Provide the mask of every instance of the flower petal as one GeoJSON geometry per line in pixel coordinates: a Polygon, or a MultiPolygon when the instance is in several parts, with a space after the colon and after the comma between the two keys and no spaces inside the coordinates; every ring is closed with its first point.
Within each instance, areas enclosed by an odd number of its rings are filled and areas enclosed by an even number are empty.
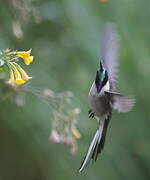
{"type": "Polygon", "coordinates": [[[24,81],[27,81],[33,78],[31,77],[29,77],[27,73],[16,63],[12,63],[14,64],[15,64],[15,65],[20,73],[22,78],[24,81]]]}
{"type": "Polygon", "coordinates": [[[81,134],[79,132],[76,128],[72,128],[72,130],[71,128],[72,134],[76,139],[80,139],[81,138],[81,134]]]}
{"type": "Polygon", "coordinates": [[[16,66],[14,66],[16,65],[12,63],[10,64],[13,69],[15,79],[14,80],[16,84],[24,84],[26,81],[22,79],[21,75],[16,66]]]}
{"type": "Polygon", "coordinates": [[[50,137],[50,141],[57,143],[58,143],[62,140],[61,139],[57,131],[56,130],[52,130],[50,137]]]}
{"type": "Polygon", "coordinates": [[[27,50],[29,51],[18,51],[16,52],[16,56],[17,56],[23,59],[25,64],[27,65],[31,65],[30,64],[33,60],[33,56],[29,56],[31,55],[31,51],[32,49],[27,50]]]}
{"type": "Polygon", "coordinates": [[[8,81],[6,82],[13,85],[15,83],[15,79],[13,70],[10,68],[9,69],[10,76],[8,81]]]}

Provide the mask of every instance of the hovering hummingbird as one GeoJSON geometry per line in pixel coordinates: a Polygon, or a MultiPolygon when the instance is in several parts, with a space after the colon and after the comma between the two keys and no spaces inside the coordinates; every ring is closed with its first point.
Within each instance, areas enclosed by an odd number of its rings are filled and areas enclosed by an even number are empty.
{"type": "Polygon", "coordinates": [[[112,110],[116,110],[119,112],[126,112],[130,111],[133,106],[135,102],[135,98],[121,94],[116,92],[117,78],[117,69],[118,62],[117,64],[118,44],[118,35],[115,30],[113,26],[114,25],[108,24],[105,28],[103,35],[102,44],[101,58],[99,66],[99,68],[96,72],[96,77],[90,89],[88,97],[90,108],[89,113],[89,117],[92,118],[96,118],[98,123],[98,127],[93,139],[90,145],[89,146],[87,153],[79,169],[80,173],[90,162],[92,160],[96,161],[99,154],[100,154],[104,147],[107,130],[112,114],[112,110]]]}

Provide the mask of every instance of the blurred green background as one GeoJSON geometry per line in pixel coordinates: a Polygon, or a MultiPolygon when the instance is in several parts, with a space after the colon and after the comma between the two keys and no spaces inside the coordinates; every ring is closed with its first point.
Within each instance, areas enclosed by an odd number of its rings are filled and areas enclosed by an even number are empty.
{"type": "Polygon", "coordinates": [[[37,98],[29,94],[26,98],[26,103],[23,107],[19,107],[8,99],[0,102],[0,180],[64,180],[68,179],[73,180],[97,180],[101,179],[106,180],[119,180],[132,179],[141,180],[150,179],[150,119],[150,100],[150,85],[149,81],[150,73],[150,0],[113,0],[103,3],[98,0],[4,0],[0,0],[0,50],[8,48],[22,50],[27,50],[31,47],[35,60],[30,67],[25,67],[26,71],[34,78],[29,82],[30,86],[41,88],[50,88],[56,92],[61,92],[69,90],[74,93],[74,98],[73,105],[79,107],[82,111],[79,117],[78,127],[83,137],[78,142],[79,148],[77,153],[74,157],[68,154],[69,148],[60,144],[54,144],[48,141],[51,128],[51,124],[53,117],[49,107],[37,98]],[[107,22],[116,24],[120,38],[120,57],[119,61],[120,67],[119,87],[118,91],[130,95],[135,95],[137,102],[132,112],[125,114],[113,113],[113,117],[109,127],[106,144],[103,152],[99,157],[96,163],[94,163],[85,171],[81,174],[76,173],[79,166],[96,129],[96,122],[88,119],[87,111],[89,107],[87,103],[87,95],[92,82],[95,76],[95,72],[98,66],[100,53],[100,41],[102,29],[107,22]],[[21,27],[17,27],[16,22],[20,23],[21,27]],[[16,35],[20,30],[22,34],[16,35]]]}

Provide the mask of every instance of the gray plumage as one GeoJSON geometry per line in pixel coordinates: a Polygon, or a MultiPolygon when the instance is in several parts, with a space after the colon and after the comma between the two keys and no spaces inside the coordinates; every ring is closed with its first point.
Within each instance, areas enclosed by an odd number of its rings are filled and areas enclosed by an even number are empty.
{"type": "Polygon", "coordinates": [[[117,72],[118,62],[117,64],[118,56],[118,35],[115,30],[114,26],[110,24],[109,24],[105,27],[102,40],[102,47],[100,66],[98,70],[97,69],[96,77],[93,83],[89,92],[88,98],[90,107],[89,113],[89,117],[95,117],[97,120],[98,124],[98,128],[90,145],[86,155],[79,169],[79,173],[80,172],[89,164],[92,159],[96,161],[99,153],[103,150],[107,131],[108,126],[111,118],[112,110],[116,110],[119,112],[126,112],[130,111],[133,106],[136,100],[132,97],[126,96],[116,92],[117,84],[117,76],[118,70],[117,72]]]}
{"type": "Polygon", "coordinates": [[[119,36],[116,32],[115,26],[111,24],[107,24],[104,30],[102,38],[101,57],[101,59],[103,67],[107,69],[108,77],[109,75],[110,86],[110,90],[112,91],[116,91],[116,88],[118,76],[118,56],[119,56],[118,52],[119,45],[118,40],[119,42],[119,36]]]}

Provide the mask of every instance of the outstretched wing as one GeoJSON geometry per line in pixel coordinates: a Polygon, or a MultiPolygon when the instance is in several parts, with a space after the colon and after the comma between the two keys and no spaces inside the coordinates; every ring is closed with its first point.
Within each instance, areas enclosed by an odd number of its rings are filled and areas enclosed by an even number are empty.
{"type": "Polygon", "coordinates": [[[107,70],[108,76],[110,83],[110,89],[111,91],[115,91],[116,90],[117,76],[117,71],[118,61],[117,63],[118,55],[118,48],[119,44],[118,43],[119,37],[117,33],[113,24],[107,24],[105,28],[102,36],[101,51],[101,58],[102,66],[107,70]]]}
{"type": "Polygon", "coordinates": [[[105,94],[111,98],[112,100],[113,105],[113,109],[118,111],[119,112],[129,112],[132,108],[134,105],[136,101],[134,97],[130,96],[127,96],[119,93],[113,92],[105,91],[105,94]]]}

